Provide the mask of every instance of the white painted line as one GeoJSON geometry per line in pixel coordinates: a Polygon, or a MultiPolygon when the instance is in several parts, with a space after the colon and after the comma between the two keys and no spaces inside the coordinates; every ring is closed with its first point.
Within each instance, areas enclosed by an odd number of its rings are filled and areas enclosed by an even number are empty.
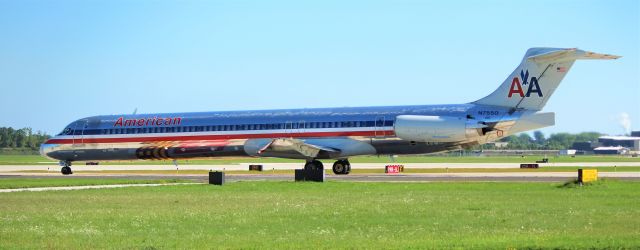
{"type": "Polygon", "coordinates": [[[202,183],[167,183],[165,184],[124,184],[102,185],[73,186],[51,187],[40,187],[28,188],[6,189],[0,189],[0,193],[18,192],[27,191],[36,191],[34,192],[45,191],[75,190],[92,189],[118,188],[127,187],[145,187],[162,186],[179,185],[183,185],[204,184],[202,183]]]}

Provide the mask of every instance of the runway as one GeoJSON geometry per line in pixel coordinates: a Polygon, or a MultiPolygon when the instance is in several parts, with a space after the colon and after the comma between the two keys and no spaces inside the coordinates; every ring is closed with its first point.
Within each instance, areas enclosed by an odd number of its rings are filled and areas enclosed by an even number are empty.
{"type": "MultiPolygon", "coordinates": [[[[487,182],[563,182],[576,179],[578,174],[574,172],[512,172],[510,173],[438,173],[384,174],[359,174],[339,175],[327,174],[324,180],[331,181],[375,182],[487,182]]],[[[173,174],[112,174],[90,173],[82,173],[65,176],[58,173],[0,173],[0,178],[100,178],[152,180],[153,179],[182,179],[200,182],[208,182],[208,175],[173,174]]],[[[291,174],[225,174],[226,182],[247,181],[293,181],[295,177],[291,174]]],[[[603,178],[636,181],[640,181],[640,172],[600,172],[598,177],[603,178]]]]}
{"type": "MultiPolygon", "coordinates": [[[[226,174],[226,181],[230,182],[241,181],[294,181],[293,173],[271,172],[271,170],[291,170],[303,167],[298,163],[262,163],[264,172],[248,172],[250,162],[232,165],[102,165],[79,165],[73,166],[74,174],[69,176],[60,175],[60,167],[52,164],[42,165],[0,165],[0,178],[108,178],[131,179],[185,179],[200,182],[208,182],[208,177],[205,173],[201,174],[191,173],[180,174],[179,171],[195,170],[200,171],[234,171],[226,174]]],[[[516,172],[510,169],[519,169],[520,163],[403,163],[405,169],[467,169],[463,172],[435,173],[408,173],[392,174],[370,173],[352,173],[348,175],[333,175],[329,169],[325,180],[332,181],[387,182],[423,182],[446,181],[459,181],[476,182],[480,181],[497,182],[563,182],[577,178],[577,172],[548,171],[516,172]],[[489,168],[495,170],[489,171],[481,171],[489,168]],[[478,172],[471,171],[478,168],[478,172]],[[505,169],[504,173],[498,169],[505,169]]],[[[625,171],[626,167],[640,167],[640,162],[579,162],[577,163],[541,163],[540,167],[548,170],[557,167],[616,167],[614,172],[600,172],[598,177],[616,179],[640,181],[640,172],[625,171]]],[[[352,163],[352,169],[356,170],[363,169],[384,169],[386,163],[352,163]]]]}
{"type": "MultiPolygon", "coordinates": [[[[250,164],[258,164],[263,165],[263,170],[292,170],[302,168],[303,163],[239,163],[241,164],[225,165],[138,165],[134,164],[126,165],[75,165],[71,167],[75,170],[84,171],[97,171],[112,170],[116,171],[125,170],[202,170],[225,171],[248,171],[250,164]]],[[[391,164],[401,164],[407,169],[460,168],[502,168],[507,169],[511,168],[516,169],[520,167],[520,163],[454,163],[351,163],[352,169],[384,169],[385,166],[391,164]]],[[[539,163],[540,168],[553,167],[614,167],[640,167],[640,161],[636,162],[586,162],[564,163],[539,163]]],[[[59,172],[60,166],[53,164],[45,165],[4,165],[0,166],[0,172],[29,171],[46,171],[59,172]]],[[[330,165],[325,164],[325,168],[330,168],[330,165]]]]}

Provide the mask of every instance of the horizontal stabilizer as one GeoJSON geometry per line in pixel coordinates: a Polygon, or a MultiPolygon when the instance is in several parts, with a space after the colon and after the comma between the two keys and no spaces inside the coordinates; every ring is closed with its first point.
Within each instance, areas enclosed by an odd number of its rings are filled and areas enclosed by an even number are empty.
{"type": "Polygon", "coordinates": [[[531,56],[527,58],[530,61],[537,63],[553,62],[570,61],[582,59],[596,59],[607,60],[616,59],[620,58],[620,56],[605,54],[596,53],[573,48],[571,49],[556,50],[531,56]]]}
{"type": "Polygon", "coordinates": [[[521,132],[538,129],[555,125],[555,113],[551,112],[538,112],[531,114],[525,114],[508,130],[508,134],[515,134],[521,132]]]}

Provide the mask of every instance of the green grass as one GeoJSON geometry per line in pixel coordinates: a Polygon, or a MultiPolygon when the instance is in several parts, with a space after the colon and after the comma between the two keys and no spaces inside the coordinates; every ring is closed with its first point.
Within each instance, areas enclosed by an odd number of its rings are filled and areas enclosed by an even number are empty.
{"type": "Polygon", "coordinates": [[[11,193],[0,194],[0,249],[27,248],[48,248],[71,249],[100,248],[154,249],[171,248],[460,248],[470,249],[543,248],[637,248],[640,244],[640,183],[605,181],[591,186],[563,188],[559,184],[541,183],[359,183],[339,182],[317,183],[269,182],[234,182],[222,186],[200,185],[122,188],[118,189],[11,193]]]}
{"type": "MultiPolygon", "coordinates": [[[[448,163],[452,162],[463,163],[531,163],[544,158],[541,156],[488,156],[484,157],[472,156],[459,157],[435,156],[400,156],[396,158],[396,163],[448,163]]],[[[299,163],[303,160],[271,158],[255,158],[248,157],[244,158],[199,159],[191,160],[179,160],[178,163],[182,165],[220,165],[246,163],[299,163]]],[[[588,162],[640,162],[640,157],[618,156],[578,156],[574,157],[564,156],[549,156],[550,162],[555,163],[588,162]]],[[[48,165],[57,164],[53,160],[37,155],[0,155],[0,165],[48,165]]],[[[146,160],[148,161],[131,161],[109,162],[101,162],[101,164],[110,165],[173,165],[173,161],[146,160]]],[[[384,156],[360,156],[350,158],[350,163],[391,163],[390,157],[384,156]]],[[[330,164],[334,162],[326,159],[325,163],[330,164]]]]}
{"type": "Polygon", "coordinates": [[[191,181],[177,179],[155,180],[142,180],[120,179],[85,178],[67,178],[61,179],[55,178],[0,178],[0,189],[26,188],[35,187],[48,187],[71,186],[101,185],[116,184],[147,184],[170,183],[178,183],[189,182],[191,181]]]}

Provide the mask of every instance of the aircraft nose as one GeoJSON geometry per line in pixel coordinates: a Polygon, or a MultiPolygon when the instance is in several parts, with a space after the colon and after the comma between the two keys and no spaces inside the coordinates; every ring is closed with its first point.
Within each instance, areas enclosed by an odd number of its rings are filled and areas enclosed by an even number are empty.
{"type": "Polygon", "coordinates": [[[39,151],[40,155],[44,157],[54,159],[48,155],[48,154],[52,152],[54,147],[57,145],[53,144],[41,143],[39,151]]]}
{"type": "Polygon", "coordinates": [[[45,151],[45,149],[47,146],[48,145],[44,143],[43,142],[40,146],[39,152],[41,156],[47,157],[46,156],[45,151]]]}

